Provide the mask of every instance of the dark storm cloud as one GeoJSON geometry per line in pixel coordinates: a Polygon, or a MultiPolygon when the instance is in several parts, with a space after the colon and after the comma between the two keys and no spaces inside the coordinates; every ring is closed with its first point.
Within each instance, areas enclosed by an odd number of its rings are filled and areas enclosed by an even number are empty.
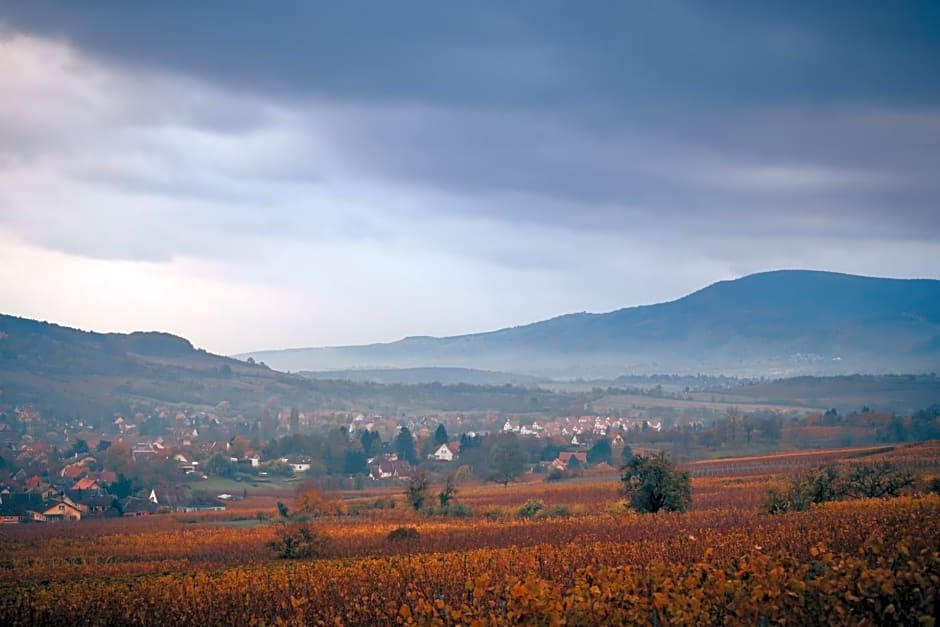
{"type": "Polygon", "coordinates": [[[622,108],[668,106],[674,113],[711,105],[792,104],[811,98],[815,102],[935,103],[940,93],[940,77],[935,69],[940,47],[940,6],[931,2],[893,4],[873,2],[816,3],[810,2],[750,3],[502,2],[354,2],[170,2],[154,3],[35,2],[7,4],[1,14],[15,29],[65,38],[77,46],[119,63],[171,70],[264,92],[272,90],[345,99],[442,103],[464,107],[519,106],[550,110],[571,106],[597,109],[607,121],[622,119],[622,108]]]}
{"type": "MultiPolygon", "coordinates": [[[[438,189],[465,199],[436,209],[575,228],[625,228],[667,222],[675,228],[760,231],[769,221],[785,232],[823,237],[879,234],[905,238],[938,236],[936,164],[940,85],[940,6],[935,3],[785,3],[753,5],[737,3],[508,2],[160,3],[31,2],[8,5],[0,14],[14,29],[62,39],[109,63],[132,70],[184,74],[246,94],[290,102],[332,103],[341,110],[321,120],[318,132],[359,175],[438,189]]],[[[234,101],[207,107],[195,99],[184,109],[189,124],[222,133],[248,131],[266,122],[263,110],[234,101]]],[[[127,174],[115,177],[114,184],[148,193],[212,195],[232,201],[243,192],[181,178],[136,181],[127,174]]],[[[317,180],[319,165],[301,157],[280,162],[262,176],[317,180]]]]}
{"type": "MultiPolygon", "coordinates": [[[[928,244],[940,240],[937,165],[940,154],[940,8],[936,3],[840,3],[542,2],[209,2],[119,3],[34,1],[0,6],[0,35],[28,35],[9,49],[60,62],[30,102],[5,117],[0,98],[0,186],[17,193],[0,198],[0,224],[47,248],[100,259],[169,260],[181,255],[209,259],[240,257],[267,241],[355,247],[357,243],[408,251],[441,249],[472,263],[526,271],[573,266],[593,246],[608,252],[646,247],[706,251],[713,261],[747,270],[811,263],[768,254],[769,242],[810,241],[808,249],[839,251],[848,271],[859,240],[928,244]],[[62,42],[66,51],[48,52],[50,42],[62,42]]],[[[23,78],[39,81],[46,68],[38,66],[23,78]]]]}
{"type": "Polygon", "coordinates": [[[577,131],[544,117],[458,112],[421,112],[410,115],[356,116],[354,126],[333,125],[338,145],[345,147],[346,157],[361,169],[395,180],[412,180],[448,189],[466,199],[450,208],[512,221],[552,223],[574,228],[628,227],[672,220],[668,227],[681,231],[692,224],[694,233],[731,228],[759,234],[768,221],[797,232],[820,237],[869,232],[924,238],[938,232],[938,215],[934,209],[938,191],[934,170],[940,138],[936,122],[915,116],[901,120],[850,114],[843,116],[828,114],[797,117],[770,111],[736,119],[702,118],[709,130],[681,138],[667,129],[636,129],[600,134],[577,131]],[[817,226],[808,230],[800,215],[813,216],[817,226]]]}

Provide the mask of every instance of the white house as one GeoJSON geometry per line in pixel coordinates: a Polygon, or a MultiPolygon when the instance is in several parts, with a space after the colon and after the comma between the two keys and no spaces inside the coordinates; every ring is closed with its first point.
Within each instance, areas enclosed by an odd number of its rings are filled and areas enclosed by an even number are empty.
{"type": "Polygon", "coordinates": [[[455,458],[454,450],[447,444],[441,444],[434,452],[429,455],[429,458],[437,461],[444,461],[449,462],[454,460],[455,458]]]}
{"type": "Polygon", "coordinates": [[[389,464],[384,464],[380,463],[371,467],[370,470],[369,476],[371,480],[391,478],[394,474],[394,468],[389,464]]]}
{"type": "Polygon", "coordinates": [[[307,458],[297,459],[291,459],[283,456],[280,461],[289,465],[295,473],[307,472],[311,468],[311,464],[307,458]]]}

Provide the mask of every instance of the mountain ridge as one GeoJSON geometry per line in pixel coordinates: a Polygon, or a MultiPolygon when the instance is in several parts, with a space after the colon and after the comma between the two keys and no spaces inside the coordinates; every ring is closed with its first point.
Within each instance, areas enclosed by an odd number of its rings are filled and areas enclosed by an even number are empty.
{"type": "MultiPolygon", "coordinates": [[[[451,376],[444,384],[421,384],[429,376],[414,376],[414,385],[401,385],[402,373],[385,373],[386,382],[327,380],[279,372],[261,364],[254,364],[194,348],[189,340],[163,332],[103,333],[86,331],[47,322],[0,314],[0,415],[17,407],[30,407],[55,420],[90,419],[99,425],[118,414],[126,416],[174,407],[213,412],[229,420],[257,419],[267,409],[271,411],[286,407],[347,411],[364,408],[394,415],[402,411],[557,411],[571,400],[567,396],[513,384],[526,382],[524,378],[496,373],[473,373],[482,385],[445,385],[458,377],[451,376]]],[[[432,373],[437,380],[442,373],[432,373]]]]}
{"type": "Polygon", "coordinates": [[[924,371],[940,364],[940,281],[929,279],[897,279],[808,270],[775,270],[717,282],[669,302],[624,308],[602,313],[573,313],[503,329],[447,337],[413,336],[392,342],[353,346],[299,348],[244,353],[236,357],[262,360],[276,368],[290,370],[331,370],[373,368],[459,367],[493,370],[539,376],[605,376],[628,373],[685,372],[775,375],[924,371]]]}

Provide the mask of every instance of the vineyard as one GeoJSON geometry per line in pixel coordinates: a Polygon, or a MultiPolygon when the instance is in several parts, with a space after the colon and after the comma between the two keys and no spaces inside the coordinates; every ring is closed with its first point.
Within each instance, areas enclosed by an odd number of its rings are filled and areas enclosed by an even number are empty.
{"type": "MultiPolygon", "coordinates": [[[[270,547],[288,526],[271,517],[231,513],[9,527],[0,528],[0,623],[7,625],[250,624],[530,624],[551,625],[646,624],[936,624],[940,583],[940,498],[920,490],[892,499],[857,499],[824,504],[807,511],[770,516],[761,508],[761,494],[784,474],[695,477],[691,513],[635,514],[618,501],[616,479],[554,484],[530,482],[515,486],[467,485],[457,494],[475,513],[465,518],[420,515],[408,509],[393,492],[383,495],[397,506],[372,509],[349,507],[359,514],[318,518],[304,523],[319,541],[315,558],[280,560],[270,547]],[[524,517],[513,514],[529,499],[539,499],[555,515],[524,517]]],[[[866,452],[920,469],[921,486],[936,475],[936,447],[866,452]]],[[[382,494],[357,497],[367,503],[382,494]]]]}

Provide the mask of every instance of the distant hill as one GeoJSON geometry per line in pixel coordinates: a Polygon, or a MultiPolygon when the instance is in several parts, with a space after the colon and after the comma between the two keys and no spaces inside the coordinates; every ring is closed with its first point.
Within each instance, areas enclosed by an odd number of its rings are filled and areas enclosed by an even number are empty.
{"type": "Polygon", "coordinates": [[[127,409],[141,402],[183,403],[212,406],[221,401],[262,404],[264,395],[285,394],[293,398],[310,394],[312,390],[299,389],[298,381],[264,367],[196,350],[188,340],[165,333],[137,332],[128,334],[87,332],[43,322],[0,314],[0,402],[5,405],[30,404],[59,415],[80,415],[127,409]]]}
{"type": "Polygon", "coordinates": [[[571,314],[536,323],[484,333],[438,338],[413,336],[393,343],[327,348],[305,348],[247,353],[239,358],[253,357],[280,369],[294,371],[444,367],[468,368],[557,377],[598,377],[661,372],[783,376],[858,373],[927,372],[940,369],[940,281],[875,278],[816,271],[785,270],[751,275],[717,283],[669,303],[627,308],[601,314],[583,313],[571,314]]]}
{"type": "Polygon", "coordinates": [[[390,384],[405,384],[409,385],[434,383],[445,384],[454,384],[463,383],[475,385],[515,385],[528,386],[537,385],[542,379],[529,376],[464,368],[430,367],[424,368],[374,369],[317,371],[313,372],[299,372],[298,374],[307,378],[329,380],[341,380],[390,384]]]}
{"type": "Polygon", "coordinates": [[[798,377],[787,379],[750,383],[727,389],[717,389],[690,395],[696,399],[702,400],[715,398],[725,402],[740,403],[743,408],[748,403],[767,403],[828,408],[834,408],[844,412],[861,409],[864,405],[873,410],[891,412],[901,415],[909,415],[913,412],[940,402],[940,377],[933,375],[854,375],[837,377],[798,377]]]}
{"type": "Polygon", "coordinates": [[[158,405],[212,408],[225,401],[228,414],[257,418],[265,407],[300,407],[306,409],[360,409],[365,407],[393,414],[399,411],[438,410],[466,411],[473,409],[512,411],[556,410],[570,402],[567,396],[519,387],[491,386],[403,385],[309,379],[196,349],[188,340],[165,333],[141,332],[126,334],[88,332],[39,321],[0,314],[0,409],[28,404],[53,417],[106,416],[114,412],[125,413],[158,405]]]}

